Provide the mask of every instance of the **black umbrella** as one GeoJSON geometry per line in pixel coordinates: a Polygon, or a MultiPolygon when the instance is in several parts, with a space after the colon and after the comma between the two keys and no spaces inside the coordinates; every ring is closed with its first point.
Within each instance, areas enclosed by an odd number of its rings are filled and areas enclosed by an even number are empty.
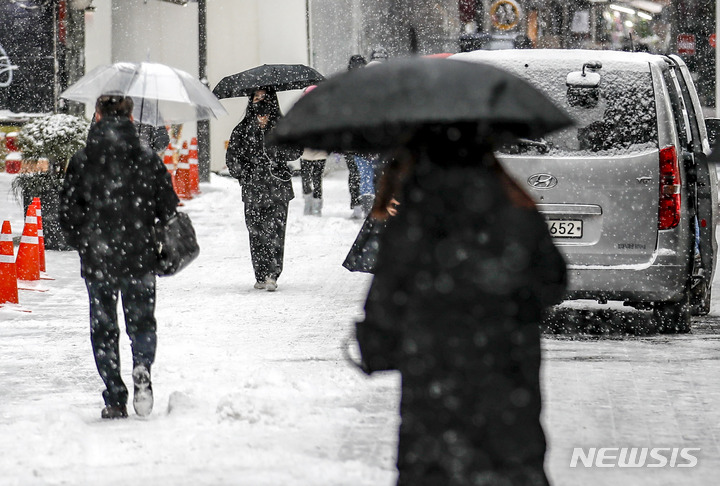
{"type": "Polygon", "coordinates": [[[296,145],[335,151],[355,150],[375,151],[399,145],[408,132],[420,126],[453,124],[463,122],[477,123],[488,130],[509,132],[517,136],[535,138],[573,124],[573,120],[540,91],[521,78],[491,65],[450,59],[407,58],[344,73],[329,79],[300,99],[278,123],[272,138],[275,143],[296,145]]]}
{"type": "Polygon", "coordinates": [[[224,77],[212,91],[219,98],[227,98],[249,96],[256,90],[260,88],[267,88],[277,91],[283,91],[295,89],[301,89],[324,80],[323,76],[316,70],[308,66],[300,64],[265,64],[236,74],[224,77]]]}

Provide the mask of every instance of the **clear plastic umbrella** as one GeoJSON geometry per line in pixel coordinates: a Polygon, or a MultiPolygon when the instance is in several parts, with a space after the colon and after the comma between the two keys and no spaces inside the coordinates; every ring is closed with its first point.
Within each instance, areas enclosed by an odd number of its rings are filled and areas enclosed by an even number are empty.
{"type": "Polygon", "coordinates": [[[61,97],[75,101],[94,104],[100,95],[119,95],[132,97],[135,102],[134,117],[137,122],[158,126],[168,124],[177,124],[191,121],[214,118],[228,113],[211,91],[197,79],[186,72],[163,64],[146,62],[139,63],[119,62],[111,65],[100,66],[88,73],[62,93],[61,97]]]}

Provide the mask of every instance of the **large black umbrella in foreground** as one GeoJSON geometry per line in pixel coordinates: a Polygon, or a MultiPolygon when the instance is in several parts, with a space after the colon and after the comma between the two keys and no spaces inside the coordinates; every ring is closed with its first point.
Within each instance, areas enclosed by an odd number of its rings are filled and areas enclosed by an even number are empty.
{"type": "Polygon", "coordinates": [[[283,91],[304,88],[322,81],[324,77],[316,70],[308,66],[300,64],[265,64],[236,74],[224,77],[212,91],[219,98],[227,98],[249,96],[258,88],[269,88],[275,91],[283,91]]]}
{"type": "Polygon", "coordinates": [[[272,138],[275,143],[297,145],[334,151],[354,150],[363,151],[377,151],[395,146],[403,142],[409,131],[420,126],[449,124],[465,122],[477,123],[486,130],[509,132],[519,137],[536,138],[552,131],[573,125],[573,120],[540,91],[515,75],[490,65],[450,59],[407,58],[344,73],[331,78],[300,99],[277,124],[272,138]]]}

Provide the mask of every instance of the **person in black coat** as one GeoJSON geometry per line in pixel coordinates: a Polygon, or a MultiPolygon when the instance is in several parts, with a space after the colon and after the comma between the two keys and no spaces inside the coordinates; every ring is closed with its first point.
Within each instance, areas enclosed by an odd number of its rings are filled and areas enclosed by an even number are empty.
{"type": "Polygon", "coordinates": [[[130,98],[118,96],[101,96],[96,103],[96,122],[90,131],[86,147],[75,154],[70,160],[60,195],[60,222],[69,242],[80,253],[81,273],[85,281],[89,296],[92,347],[98,370],[105,384],[103,418],[127,418],[128,391],[120,375],[117,311],[118,294],[121,294],[127,332],[132,343],[134,393],[133,404],[137,414],[144,416],[151,412],[153,403],[150,373],[156,350],[155,289],[155,273],[157,262],[153,237],[153,228],[157,220],[167,220],[175,214],[178,202],[168,173],[159,157],[141,142],[131,116],[133,103],[130,98]]]}
{"type": "Polygon", "coordinates": [[[365,305],[365,321],[357,323],[357,336],[362,354],[362,366],[367,373],[397,368],[402,374],[401,421],[397,459],[398,485],[439,485],[454,486],[475,484],[525,486],[549,485],[543,467],[546,444],[540,421],[541,405],[540,374],[541,353],[539,324],[545,307],[561,301],[566,284],[566,266],[531,198],[506,174],[496,160],[490,145],[477,139],[474,125],[452,127],[452,143],[445,128],[423,128],[396,156],[388,168],[373,213],[380,217],[392,194],[400,194],[401,211],[388,221],[381,240],[375,275],[365,305]],[[403,179],[401,190],[395,182],[403,179]]]}
{"type": "MultiPolygon", "coordinates": [[[[359,171],[355,161],[356,154],[352,152],[344,153],[344,157],[348,171],[348,185],[350,196],[350,208],[353,210],[352,219],[359,219],[363,217],[362,212],[360,188],[360,183],[361,179],[359,171]]],[[[365,57],[359,54],[355,54],[350,57],[348,64],[347,70],[350,71],[361,68],[367,65],[365,57]]]]}
{"type": "Polygon", "coordinates": [[[245,116],[232,132],[226,154],[226,164],[231,175],[237,179],[242,187],[242,197],[245,207],[245,219],[249,234],[251,255],[256,281],[253,288],[276,291],[277,281],[283,269],[285,234],[289,203],[294,197],[291,179],[292,172],[286,162],[300,158],[303,149],[290,149],[277,146],[268,146],[265,141],[267,133],[273,129],[281,115],[276,93],[266,89],[258,89],[250,97],[245,116]]]}

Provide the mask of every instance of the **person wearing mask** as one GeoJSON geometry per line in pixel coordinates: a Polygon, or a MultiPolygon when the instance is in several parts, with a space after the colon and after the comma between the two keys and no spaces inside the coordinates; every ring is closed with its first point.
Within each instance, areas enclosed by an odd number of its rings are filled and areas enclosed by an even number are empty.
{"type": "Polygon", "coordinates": [[[226,163],[230,174],[238,180],[241,186],[246,225],[249,233],[251,258],[255,276],[254,288],[275,291],[277,287],[277,281],[283,269],[285,236],[289,202],[294,196],[291,179],[292,172],[287,161],[299,159],[303,149],[293,149],[266,145],[266,136],[275,126],[281,114],[276,93],[268,89],[257,89],[250,97],[245,116],[232,132],[226,154],[226,163]]]}
{"type": "Polygon", "coordinates": [[[133,101],[128,96],[100,96],[96,102],[95,123],[90,130],[86,146],[71,157],[60,194],[60,224],[70,244],[78,251],[89,298],[91,342],[97,368],[106,388],[102,393],[105,404],[100,416],[105,420],[128,417],[126,406],[128,391],[121,377],[117,314],[118,294],[121,298],[127,332],[131,342],[133,361],[132,377],[134,386],[133,407],[139,416],[148,416],[153,408],[151,373],[157,346],[155,307],[157,256],[154,243],[153,230],[157,220],[168,221],[175,213],[179,201],[173,189],[171,178],[157,154],[141,142],[132,118],[133,101]]]}

